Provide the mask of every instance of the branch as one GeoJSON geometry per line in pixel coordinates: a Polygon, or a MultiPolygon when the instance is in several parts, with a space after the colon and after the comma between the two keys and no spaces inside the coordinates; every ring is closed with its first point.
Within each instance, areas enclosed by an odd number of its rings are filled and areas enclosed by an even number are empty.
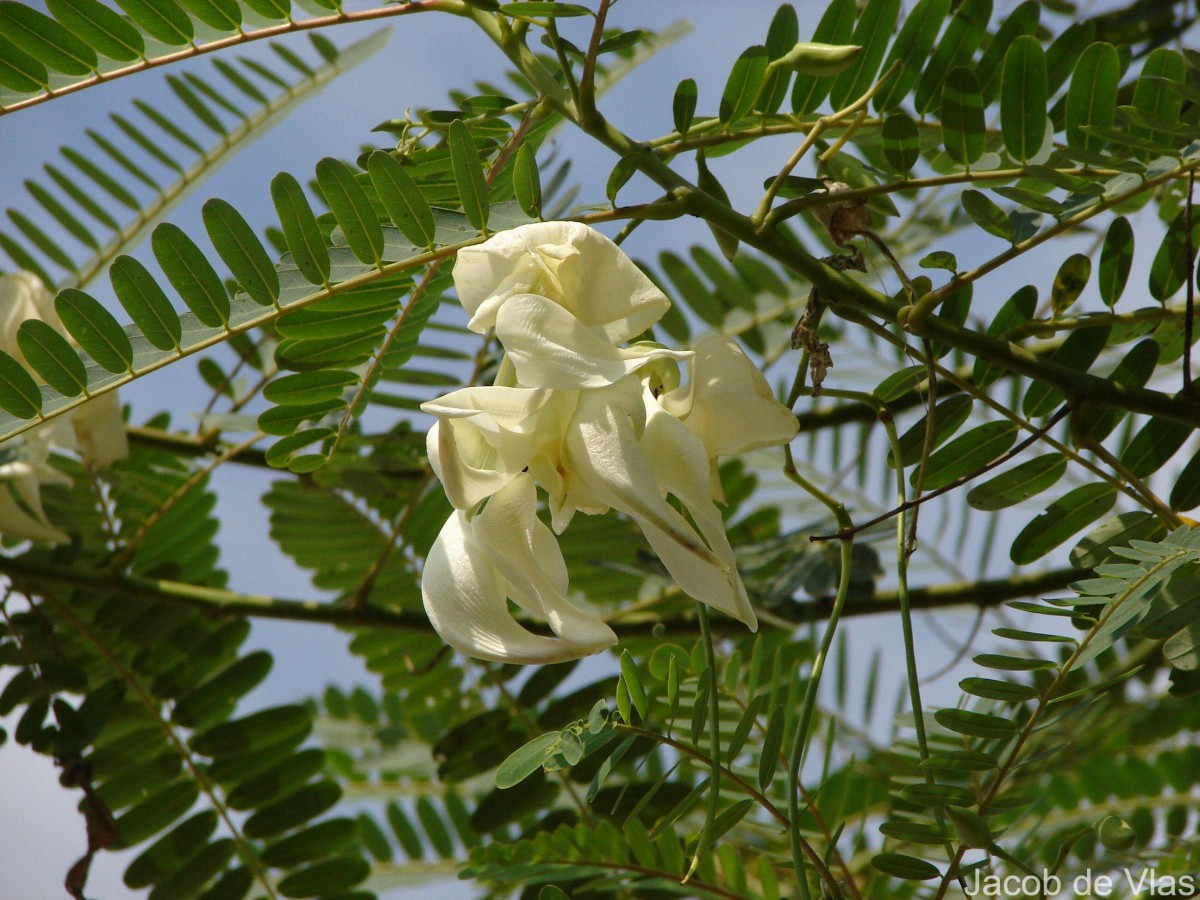
{"type": "MultiPolygon", "coordinates": [[[[423,611],[399,611],[373,606],[354,608],[315,599],[303,600],[237,592],[167,580],[68,568],[53,562],[24,557],[0,557],[0,573],[8,576],[18,590],[41,594],[49,587],[109,592],[145,602],[179,605],[204,610],[215,616],[237,616],[331,625],[346,628],[377,628],[427,634],[433,631],[423,611]]],[[[1016,575],[1005,578],[937,585],[910,590],[911,609],[935,609],[956,606],[992,607],[1013,599],[1059,590],[1089,574],[1088,570],[1067,567],[1033,575],[1016,575]]],[[[664,619],[650,617],[630,623],[612,623],[618,637],[627,638],[675,634],[695,635],[698,625],[691,614],[664,619]]],[[[834,598],[823,597],[792,604],[788,609],[772,611],[789,624],[800,625],[828,618],[834,598]]],[[[841,615],[856,616],[893,613],[900,608],[899,596],[893,591],[866,598],[849,598],[841,615]]],[[[714,629],[728,635],[745,635],[744,625],[723,617],[713,621],[714,629]]]]}
{"type": "Polygon", "coordinates": [[[242,46],[255,41],[351,22],[362,22],[433,10],[439,10],[462,15],[463,4],[454,0],[412,0],[405,5],[389,6],[355,12],[345,12],[298,21],[291,21],[247,32],[242,32],[205,43],[192,45],[186,48],[153,58],[145,58],[129,65],[105,72],[97,72],[91,76],[59,88],[49,89],[42,93],[0,107],[0,116],[38,105],[47,101],[144,71],[190,59],[231,47],[242,46]]]}

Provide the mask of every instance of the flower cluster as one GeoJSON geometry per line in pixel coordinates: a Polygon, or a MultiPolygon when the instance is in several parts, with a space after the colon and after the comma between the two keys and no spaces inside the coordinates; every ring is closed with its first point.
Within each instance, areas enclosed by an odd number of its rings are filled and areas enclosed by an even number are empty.
{"type": "MultiPolygon", "coordinates": [[[[40,486],[46,484],[70,484],[70,479],[49,463],[50,448],[55,447],[78,453],[87,464],[95,468],[105,468],[129,454],[120,403],[114,390],[86,402],[56,419],[0,446],[0,536],[52,543],[67,542],[68,536],[48,521],[40,499],[40,486]]],[[[16,337],[20,324],[27,319],[40,319],[71,340],[56,312],[51,294],[37,276],[27,272],[0,275],[0,349],[19,360],[25,361],[16,337]]]]}
{"type": "Polygon", "coordinates": [[[693,352],[681,352],[646,343],[622,346],[661,319],[670,301],[611,240],[582,224],[554,222],[522,226],[459,252],[454,272],[456,290],[476,332],[492,329],[507,353],[496,385],[457,390],[421,406],[438,420],[428,435],[429,459],[455,509],[430,551],[423,573],[423,602],[433,626],[448,644],[471,657],[514,663],[551,663],[589,655],[614,644],[617,637],[602,619],[569,601],[567,569],[553,532],[537,518],[537,486],[548,494],[552,531],[562,533],[576,512],[595,514],[615,509],[633,518],[684,593],[757,628],[715,500],[723,500],[715,458],[788,442],[798,430],[794,416],[774,399],[765,380],[732,339],[716,334],[700,341],[693,352]],[[556,637],[534,634],[508,614],[509,598],[530,618],[546,623],[556,637]],[[688,382],[680,386],[679,363],[687,364],[688,382]],[[666,499],[671,494],[687,516],[666,499]]]}

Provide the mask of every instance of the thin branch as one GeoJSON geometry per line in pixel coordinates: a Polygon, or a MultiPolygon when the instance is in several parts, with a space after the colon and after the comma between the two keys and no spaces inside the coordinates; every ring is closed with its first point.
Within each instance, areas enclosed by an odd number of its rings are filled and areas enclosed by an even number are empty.
{"type": "Polygon", "coordinates": [[[1186,291],[1184,349],[1182,361],[1183,369],[1183,385],[1182,389],[1185,394],[1191,394],[1194,390],[1191,359],[1194,328],[1195,282],[1195,249],[1193,245],[1193,207],[1192,203],[1195,175],[1195,170],[1188,172],[1188,186],[1185,207],[1186,247],[1187,258],[1186,275],[1186,291]]]}
{"type": "MultiPolygon", "coordinates": [[[[1050,430],[1070,412],[1070,407],[1064,405],[1042,425],[1022,441],[1009,450],[986,463],[978,469],[961,477],[942,487],[904,502],[894,508],[848,530],[841,530],[827,534],[809,536],[811,542],[838,540],[851,536],[917,507],[926,502],[956,489],[1014,458],[1037,441],[1042,439],[1050,430]]],[[[903,471],[897,474],[903,479],[903,471]]]]}
{"type": "MultiPolygon", "coordinates": [[[[66,567],[61,564],[27,558],[0,556],[0,573],[8,576],[19,591],[42,595],[48,587],[109,592],[135,600],[197,608],[216,616],[237,616],[331,625],[346,628],[377,628],[414,633],[434,633],[423,611],[398,611],[371,606],[355,609],[318,599],[292,599],[259,594],[249,594],[167,580],[66,567]]],[[[909,590],[911,608],[927,610],[959,606],[990,607],[1012,600],[1060,590],[1088,575],[1090,570],[1068,567],[1031,575],[1014,575],[1006,578],[941,584],[909,590]]],[[[687,614],[665,619],[649,615],[642,621],[614,622],[613,629],[622,638],[662,635],[695,635],[698,629],[693,615],[687,614]]],[[[829,618],[834,598],[825,596],[774,609],[775,618],[795,627],[829,618]]],[[[899,608],[899,597],[893,592],[848,599],[841,616],[846,617],[895,613],[899,608]]],[[[716,633],[745,635],[744,624],[720,616],[711,623],[716,633]]]]}
{"type": "Polygon", "coordinates": [[[345,12],[298,21],[292,21],[247,32],[241,31],[236,34],[152,58],[144,58],[138,62],[106,72],[99,72],[85,79],[0,107],[0,116],[5,115],[92,87],[155,68],[172,64],[236,46],[242,46],[260,40],[351,22],[363,22],[434,10],[440,10],[456,14],[462,14],[463,4],[457,0],[412,0],[408,4],[388,6],[355,12],[345,12]]]}

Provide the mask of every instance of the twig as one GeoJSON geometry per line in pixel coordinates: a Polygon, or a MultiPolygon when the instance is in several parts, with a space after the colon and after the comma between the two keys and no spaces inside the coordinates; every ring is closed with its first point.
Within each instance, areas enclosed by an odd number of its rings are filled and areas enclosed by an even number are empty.
{"type": "MultiPolygon", "coordinates": [[[[942,487],[905,502],[890,510],[848,530],[844,529],[833,533],[810,536],[810,541],[815,542],[838,540],[851,536],[905,512],[937,497],[956,489],[995,468],[1014,458],[1034,443],[1042,438],[1060,421],[1070,412],[1070,406],[1064,405],[1043,425],[1038,428],[1025,439],[1003,454],[986,463],[976,471],[967,474],[942,487]]],[[[900,469],[900,460],[896,459],[897,468],[900,469]]],[[[899,470],[899,477],[903,478],[903,471],[899,470]]]]}

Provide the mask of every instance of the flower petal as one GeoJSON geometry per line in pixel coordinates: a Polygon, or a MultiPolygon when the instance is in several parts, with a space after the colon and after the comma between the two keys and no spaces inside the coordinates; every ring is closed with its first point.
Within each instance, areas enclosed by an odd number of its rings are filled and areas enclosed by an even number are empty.
{"type": "MultiPolygon", "coordinates": [[[[567,464],[588,496],[633,517],[645,529],[648,524],[664,534],[673,545],[722,572],[728,570],[728,563],[718,558],[688,524],[664,499],[649,462],[638,440],[645,414],[639,381],[631,378],[609,389],[582,392],[575,420],[567,434],[567,464]]],[[[569,491],[562,504],[569,507],[574,500],[569,491]]]]}
{"type": "Polygon", "coordinates": [[[0,276],[0,349],[19,359],[24,360],[16,339],[19,324],[28,319],[39,319],[50,325],[66,337],[66,332],[53,306],[53,298],[43,282],[35,275],[29,272],[22,271],[0,276]]]}
{"type": "Polygon", "coordinates": [[[536,516],[536,490],[532,476],[523,473],[489,499],[487,506],[472,522],[475,536],[490,562],[506,580],[509,594],[526,612],[547,622],[559,637],[574,644],[593,647],[598,651],[616,643],[617,637],[610,627],[597,616],[578,607],[566,599],[569,575],[555,536],[536,516]]]}
{"type": "Polygon", "coordinates": [[[427,449],[431,465],[444,486],[448,497],[456,509],[470,509],[502,487],[529,465],[537,443],[539,415],[552,398],[550,391],[505,387],[478,387],[459,390],[424,403],[421,409],[438,417],[439,421],[430,430],[427,437],[427,449]]]}
{"type": "Polygon", "coordinates": [[[422,592],[425,609],[433,627],[448,644],[468,656],[505,663],[545,664],[570,660],[593,654],[600,648],[535,634],[522,627],[508,613],[504,580],[489,561],[464,513],[456,511],[447,521],[428,554],[422,578],[422,592]]]}
{"type": "Polygon", "coordinates": [[[588,326],[564,307],[545,297],[532,294],[521,294],[510,297],[496,316],[496,334],[513,362],[519,383],[535,387],[561,389],[583,389],[603,387],[614,383],[652,360],[663,358],[682,360],[689,358],[689,352],[650,347],[622,349],[614,345],[600,328],[588,326]]]}
{"type": "Polygon", "coordinates": [[[726,534],[721,514],[712,500],[710,466],[704,446],[678,419],[661,409],[648,390],[645,396],[647,408],[647,419],[641,442],[660,489],[675,496],[684,506],[709,547],[723,565],[717,568],[689,553],[681,552],[676,542],[664,539],[664,535],[653,533],[643,525],[647,538],[681,588],[694,599],[720,610],[746,624],[752,631],[757,630],[757,619],[736,566],[736,559],[726,534]]]}
{"type": "Polygon", "coordinates": [[[97,396],[68,413],[66,418],[71,422],[81,457],[92,466],[99,469],[106,469],[115,462],[127,458],[129,454],[129,447],[122,410],[117,393],[113,391],[97,396]]]}
{"type": "Polygon", "coordinates": [[[513,295],[529,293],[543,295],[573,313],[585,326],[598,328],[609,343],[618,344],[640,334],[660,319],[671,302],[613,241],[582,223],[547,222],[530,224],[500,233],[482,244],[459,250],[453,274],[460,301],[472,317],[468,326],[481,334],[495,325],[498,311],[513,295]]]}
{"type": "Polygon", "coordinates": [[[775,398],[766,380],[733,339],[723,334],[711,334],[696,344],[693,358],[689,365],[689,379],[686,385],[661,396],[659,402],[665,410],[683,421],[703,442],[710,458],[741,453],[758,448],[786,444],[797,434],[798,423],[794,415],[775,398]]]}

